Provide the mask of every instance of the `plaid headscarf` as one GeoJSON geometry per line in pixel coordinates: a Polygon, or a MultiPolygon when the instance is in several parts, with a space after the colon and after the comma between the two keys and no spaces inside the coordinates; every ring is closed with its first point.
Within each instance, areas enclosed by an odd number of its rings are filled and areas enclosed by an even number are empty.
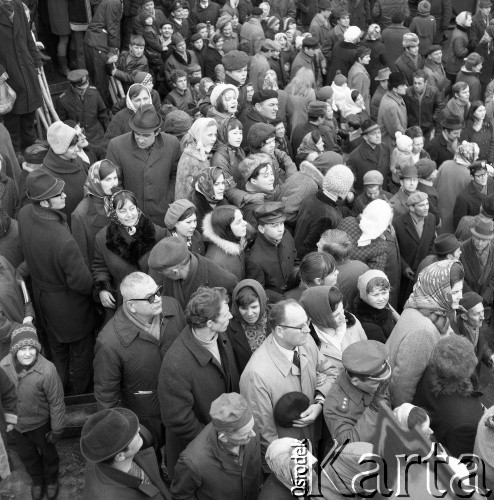
{"type": "Polygon", "coordinates": [[[454,159],[458,163],[464,165],[469,165],[478,159],[479,153],[479,147],[476,143],[464,141],[458,146],[454,159]]]}

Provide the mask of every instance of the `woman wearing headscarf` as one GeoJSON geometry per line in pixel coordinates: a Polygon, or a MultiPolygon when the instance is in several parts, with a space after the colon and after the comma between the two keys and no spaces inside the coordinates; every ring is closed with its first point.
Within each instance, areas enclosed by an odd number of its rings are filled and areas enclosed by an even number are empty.
{"type": "Polygon", "coordinates": [[[333,286],[324,285],[309,288],[302,293],[299,302],[305,310],[310,321],[311,334],[319,349],[321,358],[320,365],[323,373],[326,377],[322,385],[318,383],[318,388],[323,394],[327,393],[343,368],[342,353],[347,347],[355,342],[368,339],[358,319],[352,314],[344,310],[343,296],[340,290],[333,286]]]}
{"type": "Polygon", "coordinates": [[[230,321],[226,332],[231,342],[239,375],[241,375],[252,354],[264,341],[268,335],[267,326],[267,298],[264,289],[258,281],[250,279],[244,279],[237,284],[232,294],[232,300],[231,313],[233,317],[230,321]]]}
{"type": "Polygon", "coordinates": [[[469,46],[468,31],[472,24],[472,14],[466,10],[457,15],[455,20],[456,26],[452,34],[449,42],[448,51],[444,59],[445,63],[445,70],[448,77],[453,84],[456,80],[456,77],[469,53],[469,46]]]}
{"type": "Polygon", "coordinates": [[[394,407],[406,402],[411,402],[415,394],[418,383],[425,370],[439,339],[452,333],[450,318],[459,307],[459,302],[462,296],[464,273],[463,267],[459,261],[445,260],[431,264],[421,272],[410,296],[398,321],[386,343],[390,354],[389,360],[392,370],[390,385],[391,402],[394,407]]]}
{"type": "Polygon", "coordinates": [[[111,222],[96,234],[94,256],[92,266],[92,273],[95,284],[94,289],[101,303],[105,308],[105,323],[112,317],[115,309],[121,305],[121,299],[119,295],[119,288],[122,281],[128,274],[137,271],[148,272],[148,256],[155,244],[166,236],[166,230],[154,224],[137,206],[137,199],[131,191],[121,190],[112,195],[109,201],[109,217],[111,222]]]}
{"type": "Polygon", "coordinates": [[[474,445],[478,424],[483,414],[483,406],[480,400],[481,393],[474,391],[471,379],[477,364],[477,360],[472,343],[466,338],[456,335],[452,335],[440,339],[436,345],[426,369],[418,384],[413,403],[423,408],[429,413],[431,422],[430,426],[436,438],[452,456],[459,457],[463,454],[473,454],[474,445]]]}
{"type": "Polygon", "coordinates": [[[79,204],[72,214],[71,219],[71,230],[74,237],[80,248],[85,261],[91,270],[94,253],[95,238],[98,232],[110,222],[109,216],[110,208],[109,204],[111,196],[116,190],[119,183],[119,168],[109,160],[104,159],[95,163],[90,167],[84,187],[84,198],[79,204]]]}
{"type": "Polygon", "coordinates": [[[311,153],[315,153],[315,158],[311,158],[312,163],[324,150],[324,143],[321,135],[318,130],[315,130],[305,135],[297,150],[296,161],[298,165],[307,159],[311,153]]]}
{"type": "Polygon", "coordinates": [[[479,153],[479,146],[475,143],[471,143],[464,141],[458,146],[453,160],[446,160],[439,168],[435,184],[438,194],[438,206],[441,223],[441,233],[450,233],[454,234],[455,230],[453,223],[453,212],[457,197],[467,188],[471,181],[470,171],[468,167],[478,159],[479,153]]]}
{"type": "Polygon", "coordinates": [[[164,218],[166,235],[167,237],[172,236],[182,238],[186,243],[189,250],[194,253],[204,255],[205,249],[203,239],[200,232],[196,229],[198,226],[197,210],[193,203],[188,200],[179,199],[170,204],[164,218]]]}
{"type": "Polygon", "coordinates": [[[224,198],[225,192],[232,181],[219,167],[207,167],[198,174],[195,183],[195,187],[192,200],[196,208],[197,220],[197,226],[202,229],[203,221],[204,217],[219,206],[228,205],[228,201],[224,198]]]}
{"type": "Polygon", "coordinates": [[[185,147],[177,167],[177,173],[175,189],[175,199],[187,199],[191,200],[194,192],[194,181],[199,172],[210,165],[208,157],[216,141],[217,135],[217,122],[212,118],[199,118],[193,124],[189,131],[184,137],[182,142],[185,147]]]}
{"type": "Polygon", "coordinates": [[[371,49],[371,55],[370,62],[366,67],[370,77],[370,95],[372,96],[379,85],[379,81],[374,80],[378,75],[380,69],[388,67],[388,58],[386,54],[386,48],[384,44],[381,40],[381,27],[377,24],[371,24],[368,28],[365,36],[360,45],[371,49]]]}
{"type": "Polygon", "coordinates": [[[360,296],[356,298],[353,309],[356,316],[360,321],[368,339],[386,343],[399,317],[399,315],[389,303],[390,291],[390,283],[385,273],[379,270],[369,270],[360,276],[358,280],[358,288],[360,296]]]}
{"type": "Polygon", "coordinates": [[[129,120],[134,114],[139,106],[152,103],[152,97],[148,88],[142,84],[134,84],[130,86],[126,96],[126,107],[114,115],[106,131],[104,138],[104,144],[107,146],[111,139],[131,131],[129,120]]]}

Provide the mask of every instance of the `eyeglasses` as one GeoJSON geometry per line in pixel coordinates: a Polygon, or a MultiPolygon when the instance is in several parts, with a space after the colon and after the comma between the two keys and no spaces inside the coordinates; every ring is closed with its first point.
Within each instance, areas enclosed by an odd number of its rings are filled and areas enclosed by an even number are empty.
{"type": "Polygon", "coordinates": [[[289,328],[301,331],[305,328],[308,329],[310,329],[310,321],[306,321],[302,326],[298,327],[287,325],[280,324],[278,326],[286,328],[289,328]]]}
{"type": "Polygon", "coordinates": [[[128,300],[139,301],[147,301],[151,304],[155,303],[155,298],[158,297],[158,299],[161,295],[163,290],[163,286],[159,286],[157,290],[154,293],[147,297],[143,298],[138,298],[130,299],[128,300]]]}

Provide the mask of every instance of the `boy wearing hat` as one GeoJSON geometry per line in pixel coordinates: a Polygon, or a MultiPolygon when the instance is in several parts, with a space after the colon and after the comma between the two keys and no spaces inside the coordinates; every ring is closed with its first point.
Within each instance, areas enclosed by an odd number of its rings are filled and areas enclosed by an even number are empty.
{"type": "Polygon", "coordinates": [[[407,112],[405,103],[403,98],[406,94],[407,87],[404,75],[400,72],[392,72],[389,77],[388,84],[388,90],[382,99],[379,108],[377,122],[381,129],[382,133],[382,142],[392,149],[396,144],[395,139],[397,130],[404,134],[408,125],[407,112]]]}
{"type": "Polygon", "coordinates": [[[63,384],[66,389],[69,383],[69,368],[73,373],[72,389],[75,394],[87,393],[92,377],[93,343],[92,337],[97,319],[92,298],[93,286],[93,279],[79,248],[66,223],[65,215],[61,212],[65,204],[64,182],[40,168],[29,173],[26,181],[27,195],[31,202],[20,210],[18,220],[21,245],[32,280],[34,306],[43,313],[39,318],[48,340],[53,360],[63,384]]]}
{"type": "Polygon", "coordinates": [[[480,72],[481,72],[484,59],[481,55],[476,52],[472,52],[464,59],[464,63],[457,75],[456,82],[464,82],[468,84],[470,92],[469,97],[470,102],[482,99],[482,91],[480,79],[480,72]]]}
{"type": "Polygon", "coordinates": [[[439,195],[433,183],[434,180],[437,176],[437,168],[435,162],[427,158],[420,158],[415,164],[418,174],[419,180],[417,190],[425,193],[428,195],[429,203],[429,210],[436,218],[436,222],[439,226],[440,220],[438,202],[439,195]]]}
{"type": "Polygon", "coordinates": [[[415,165],[408,165],[401,169],[400,178],[400,188],[396,194],[390,199],[390,203],[393,208],[393,214],[394,218],[409,211],[407,201],[409,196],[417,190],[418,182],[418,172],[415,165]]]}
{"type": "Polygon", "coordinates": [[[416,191],[408,196],[406,203],[408,211],[394,218],[393,224],[396,234],[396,238],[400,249],[402,278],[400,287],[399,310],[401,310],[413,289],[414,279],[417,275],[417,270],[420,263],[426,256],[433,253],[433,245],[435,234],[436,221],[434,216],[429,213],[428,195],[420,191],[416,191]]]}
{"type": "Polygon", "coordinates": [[[140,432],[145,433],[145,428],[141,428],[137,415],[130,410],[123,408],[112,408],[100,411],[89,418],[84,425],[81,434],[80,446],[82,454],[86,460],[84,497],[96,500],[106,500],[112,498],[147,498],[160,499],[169,498],[170,493],[160,477],[161,470],[152,447],[145,447],[143,437],[140,432]]]}
{"type": "Polygon", "coordinates": [[[378,170],[370,170],[364,174],[363,181],[364,191],[354,199],[354,210],[360,215],[366,206],[375,199],[379,199],[387,201],[392,197],[392,194],[384,190],[383,189],[384,177],[378,170]]]}
{"type": "Polygon", "coordinates": [[[324,418],[332,437],[340,443],[348,441],[353,442],[371,442],[376,431],[380,402],[390,407],[389,384],[391,370],[388,360],[389,355],[387,347],[380,342],[373,340],[364,340],[353,343],[344,350],[342,356],[342,361],[344,369],[332,385],[325,399],[323,412],[324,418]]]}
{"type": "Polygon", "coordinates": [[[225,71],[225,83],[233,85],[237,88],[239,92],[237,114],[239,115],[242,110],[246,107],[247,101],[247,69],[249,62],[249,58],[246,53],[238,50],[233,50],[222,56],[222,61],[225,71]]]}
{"type": "Polygon", "coordinates": [[[85,135],[93,147],[97,146],[101,147],[103,143],[103,137],[109,124],[108,111],[96,87],[90,85],[88,77],[88,71],[84,69],[77,69],[69,72],[67,76],[70,85],[66,91],[59,96],[55,103],[55,107],[61,121],[73,120],[81,126],[85,131],[85,135]]]}
{"type": "Polygon", "coordinates": [[[461,191],[456,200],[453,212],[453,224],[455,231],[462,217],[467,216],[475,216],[479,214],[481,205],[486,198],[494,193],[494,180],[488,175],[487,168],[483,162],[475,162],[469,166],[471,181],[465,190],[461,191]]]}
{"type": "Polygon", "coordinates": [[[144,54],[145,41],[141,35],[133,34],[130,39],[129,50],[121,52],[116,64],[111,69],[111,75],[121,81],[125,93],[127,93],[128,89],[133,82],[134,84],[134,77],[137,72],[149,72],[148,60],[144,54]]]}
{"type": "Polygon", "coordinates": [[[1,360],[0,365],[16,388],[17,404],[17,416],[12,415],[9,424],[14,424],[14,434],[18,455],[33,483],[31,489],[33,500],[41,500],[45,490],[48,500],[56,499],[58,492],[59,457],[55,445],[62,437],[65,415],[64,393],[61,380],[54,365],[40,354],[41,349],[36,330],[32,324],[27,323],[17,327],[12,333],[10,345],[10,354],[1,360]]]}
{"type": "Polygon", "coordinates": [[[254,209],[254,215],[258,232],[246,261],[246,278],[256,279],[263,286],[270,301],[274,302],[280,300],[285,290],[288,278],[295,264],[297,256],[292,235],[285,228],[285,221],[284,204],[280,202],[268,202],[254,209]]]}
{"type": "Polygon", "coordinates": [[[317,73],[315,63],[315,58],[316,50],[319,46],[319,42],[318,39],[311,36],[306,36],[303,40],[301,50],[297,54],[292,64],[290,74],[292,79],[302,67],[312,70],[317,80],[317,73]]]}
{"type": "Polygon", "coordinates": [[[171,489],[174,498],[212,498],[220,500],[247,498],[257,498],[261,481],[261,456],[259,438],[254,429],[254,416],[245,398],[236,392],[223,394],[212,402],[210,412],[211,421],[187,447],[181,455],[176,467],[171,489]]]}
{"type": "Polygon", "coordinates": [[[263,28],[261,24],[261,17],[263,13],[262,9],[259,7],[254,7],[252,10],[252,14],[250,19],[243,23],[240,33],[240,41],[239,48],[250,56],[252,56],[258,52],[262,43],[265,39],[265,36],[263,28]]]}
{"type": "Polygon", "coordinates": [[[250,128],[256,123],[269,123],[277,118],[278,106],[278,93],[273,90],[260,90],[255,92],[252,100],[253,108],[245,108],[243,113],[238,117],[243,126],[243,138],[241,146],[244,149],[248,144],[247,140],[250,128]]]}

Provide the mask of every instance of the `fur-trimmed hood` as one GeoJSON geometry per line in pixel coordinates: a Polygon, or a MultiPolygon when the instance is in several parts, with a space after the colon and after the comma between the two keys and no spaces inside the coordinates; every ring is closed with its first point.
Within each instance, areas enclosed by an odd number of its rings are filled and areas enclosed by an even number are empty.
{"type": "Polygon", "coordinates": [[[306,161],[301,162],[299,170],[313,179],[318,185],[321,189],[323,182],[324,176],[311,162],[304,160],[306,161]]]}
{"type": "Polygon", "coordinates": [[[229,241],[222,238],[215,233],[212,227],[211,219],[212,217],[212,212],[206,214],[203,220],[203,238],[215,245],[224,252],[229,255],[233,255],[238,256],[243,252],[246,245],[246,241],[243,237],[239,243],[229,241]]]}

